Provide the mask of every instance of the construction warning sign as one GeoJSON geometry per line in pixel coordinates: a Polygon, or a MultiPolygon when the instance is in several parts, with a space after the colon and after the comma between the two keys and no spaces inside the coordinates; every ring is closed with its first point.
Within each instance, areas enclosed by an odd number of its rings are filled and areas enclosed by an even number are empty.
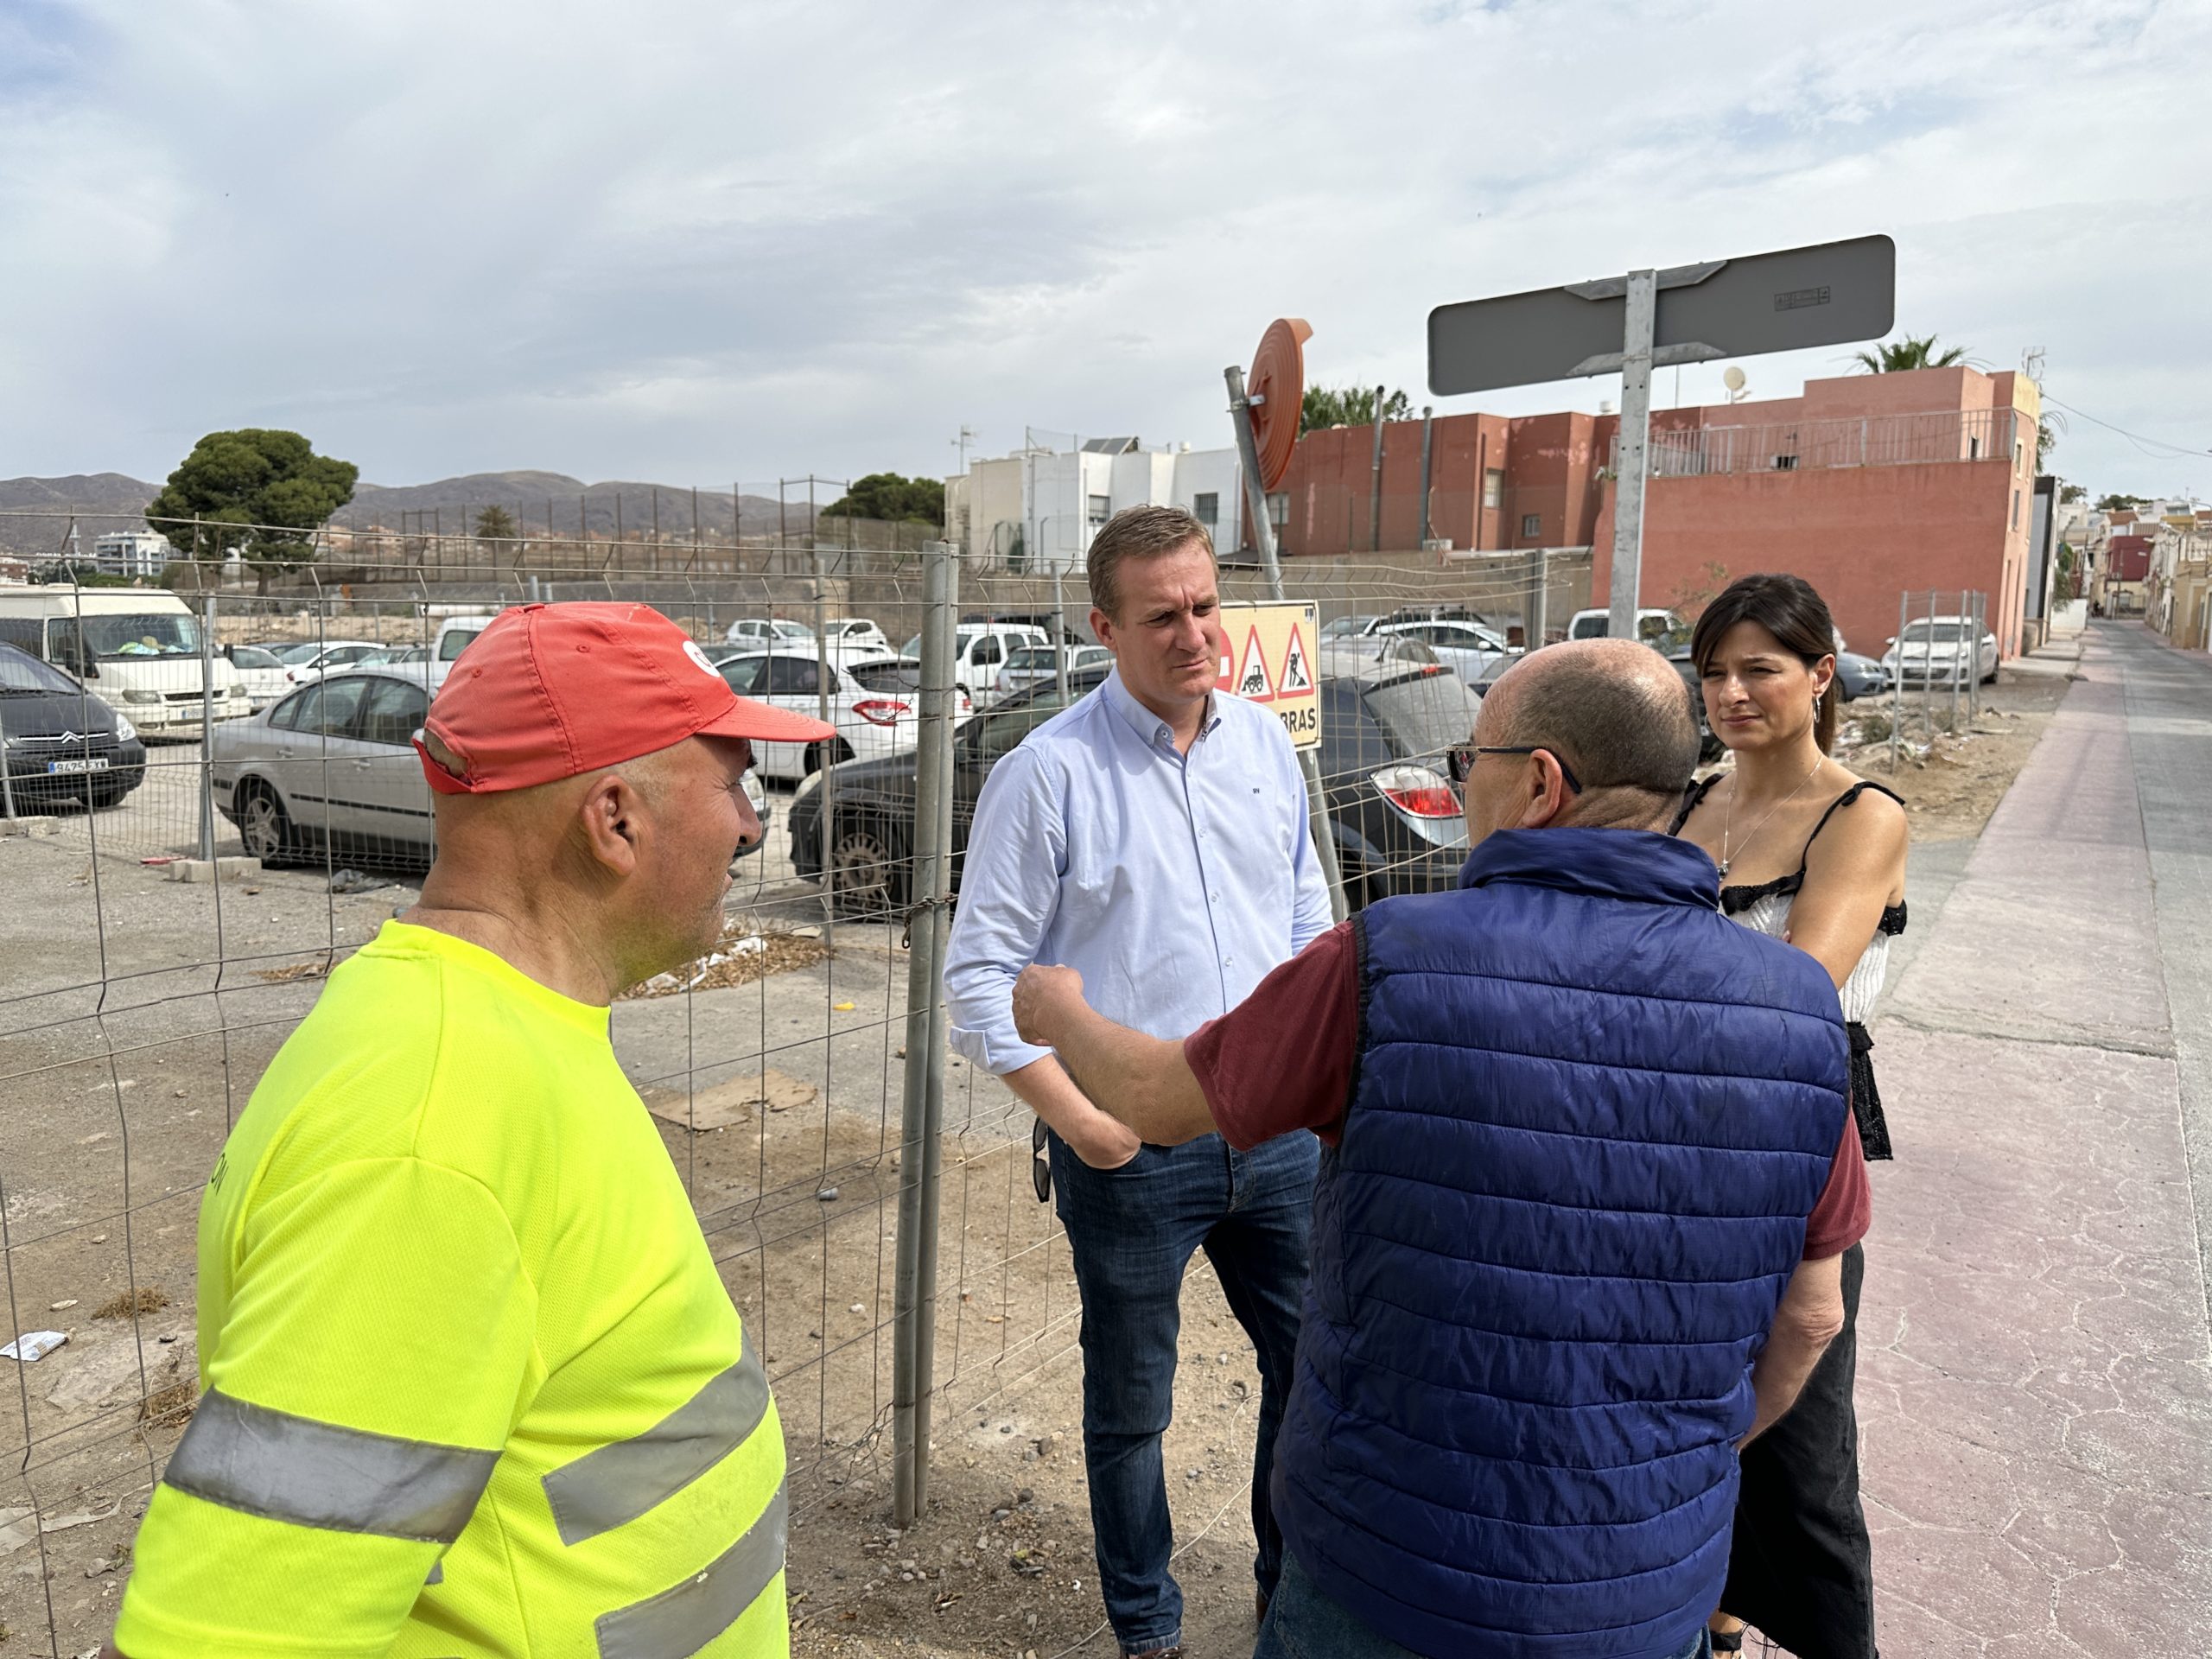
{"type": "Polygon", "coordinates": [[[1296,747],[1317,747],[1320,737],[1317,674],[1313,654],[1318,639],[1316,607],[1311,603],[1224,604],[1220,611],[1225,645],[1216,689],[1268,706],[1280,717],[1296,747]]]}

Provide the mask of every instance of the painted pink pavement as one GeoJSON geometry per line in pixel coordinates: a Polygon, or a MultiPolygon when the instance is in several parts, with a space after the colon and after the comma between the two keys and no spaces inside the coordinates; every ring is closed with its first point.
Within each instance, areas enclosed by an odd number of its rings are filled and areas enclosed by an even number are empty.
{"type": "MultiPolygon", "coordinates": [[[[2152,662],[2145,645],[2101,628],[2088,639],[2079,681],[1990,824],[1876,1027],[1878,1067],[1897,1146],[1897,1162],[1878,1166],[1859,1326],[1864,1484],[1874,1538],[1881,1645],[1891,1659],[1980,1655],[1993,1659],[2201,1659],[2212,1650],[2212,1371],[2204,1274],[2185,1128],[2199,1078],[2185,1043],[2178,1063],[2165,964],[2180,947],[2201,967],[2212,914],[2179,929],[2158,908],[2179,891],[2154,869],[2158,836],[2147,837],[2134,744],[2194,721],[2212,732],[2212,669],[2152,662]],[[2161,703],[2149,708],[2128,677],[2156,672],[2161,703]]],[[[2212,789],[2212,734],[2190,752],[2197,783],[2212,789]]]]}

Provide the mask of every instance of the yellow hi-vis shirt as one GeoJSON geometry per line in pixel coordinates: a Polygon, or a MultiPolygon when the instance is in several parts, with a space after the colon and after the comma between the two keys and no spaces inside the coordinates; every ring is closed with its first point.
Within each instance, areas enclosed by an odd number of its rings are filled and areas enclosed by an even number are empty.
{"type": "Polygon", "coordinates": [[[611,1050],[607,1009],[564,999],[477,946],[393,922],[333,975],[318,1004],[274,1060],[228,1141],[203,1201],[199,1236],[201,1402],[143,1520],[115,1644],[132,1659],[192,1656],[601,1656],[605,1659],[786,1655],[785,1447],[761,1363],[721,1283],[671,1160],[611,1050]]]}

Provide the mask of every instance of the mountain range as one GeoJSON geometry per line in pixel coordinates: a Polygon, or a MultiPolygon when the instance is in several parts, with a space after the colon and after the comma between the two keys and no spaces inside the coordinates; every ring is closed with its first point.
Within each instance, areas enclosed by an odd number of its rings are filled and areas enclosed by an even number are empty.
{"type": "MultiPolygon", "coordinates": [[[[463,475],[410,486],[358,485],[352,502],[336,516],[341,526],[462,534],[486,506],[499,505],[513,516],[525,533],[608,541],[620,527],[630,538],[651,531],[657,505],[661,534],[670,541],[688,540],[692,531],[693,493],[690,488],[626,480],[589,483],[558,473],[518,470],[463,475]]],[[[0,551],[39,559],[64,552],[73,513],[81,547],[88,553],[91,538],[105,531],[143,527],[143,512],[161,486],[112,472],[60,477],[0,480],[0,551]]],[[[810,508],[803,499],[779,507],[773,497],[702,490],[696,496],[699,532],[708,540],[728,540],[734,524],[745,536],[805,530],[810,508]]]]}

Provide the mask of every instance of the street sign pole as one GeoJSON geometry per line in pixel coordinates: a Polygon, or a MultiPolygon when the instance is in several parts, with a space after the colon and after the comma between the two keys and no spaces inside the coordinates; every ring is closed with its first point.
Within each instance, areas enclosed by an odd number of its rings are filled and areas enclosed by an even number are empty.
{"type": "Polygon", "coordinates": [[[1650,387],[1656,318],[1656,271],[1649,268],[1627,274],[1614,537],[1611,575],[1608,632],[1612,638],[1637,639],[1644,500],[1647,479],[1650,387]]]}
{"type": "MultiPolygon", "coordinates": [[[[1270,599],[1281,603],[1285,597],[1281,572],[1251,419],[1252,402],[1247,397],[1243,369],[1232,364],[1224,372],[1249,509],[1270,599]]],[[[1316,750],[1303,747],[1298,751],[1308,798],[1310,836],[1320,861],[1320,868],[1330,895],[1332,919],[1341,923],[1348,914],[1343,877],[1316,750]]]]}

